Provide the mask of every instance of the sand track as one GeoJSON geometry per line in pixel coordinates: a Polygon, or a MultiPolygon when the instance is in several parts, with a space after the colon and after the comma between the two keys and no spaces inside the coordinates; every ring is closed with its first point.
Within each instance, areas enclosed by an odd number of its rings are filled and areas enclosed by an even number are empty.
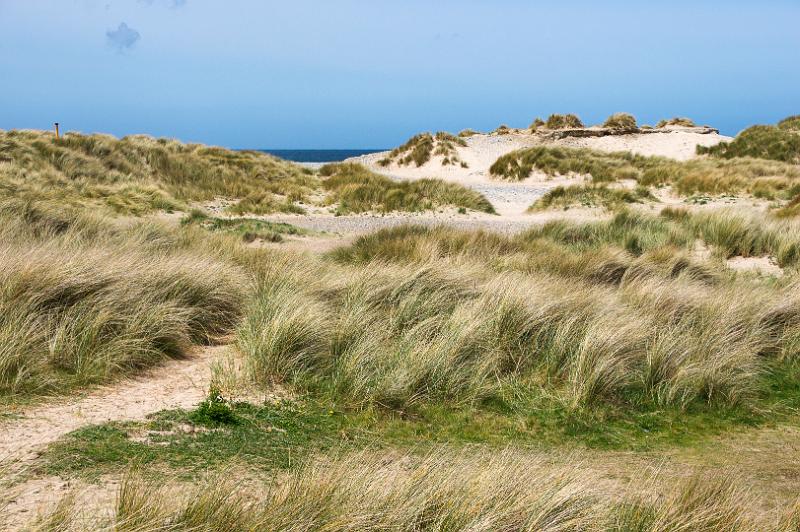
{"type": "Polygon", "coordinates": [[[24,464],[35,460],[46,446],[66,434],[85,426],[113,421],[133,421],[145,419],[148,415],[165,409],[186,408],[194,406],[206,396],[211,379],[211,362],[225,350],[226,346],[199,349],[187,358],[170,361],[130,379],[95,389],[77,400],[73,396],[23,411],[18,418],[0,422],[0,461],[10,461],[24,464]]]}

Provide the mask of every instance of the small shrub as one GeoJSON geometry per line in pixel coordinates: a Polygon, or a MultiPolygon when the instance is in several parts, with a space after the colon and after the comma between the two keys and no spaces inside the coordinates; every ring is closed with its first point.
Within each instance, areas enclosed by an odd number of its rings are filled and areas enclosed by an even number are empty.
{"type": "Polygon", "coordinates": [[[538,117],[532,121],[532,122],[529,127],[529,128],[532,132],[536,131],[544,126],[545,126],[545,121],[538,117]]]}
{"type": "Polygon", "coordinates": [[[548,129],[573,129],[586,127],[577,115],[573,114],[559,115],[561,114],[551,114],[545,123],[545,127],[548,129]]]}
{"type": "Polygon", "coordinates": [[[606,119],[603,125],[606,128],[622,130],[632,130],[637,128],[637,123],[635,118],[633,115],[626,113],[615,113],[606,119]]]}
{"type": "Polygon", "coordinates": [[[693,120],[683,117],[676,117],[669,119],[662,119],[657,123],[656,128],[664,128],[668,126],[694,127],[696,126],[693,120]]]}
{"type": "Polygon", "coordinates": [[[240,420],[234,411],[218,390],[212,389],[209,394],[206,400],[202,401],[194,411],[189,415],[189,419],[193,422],[197,424],[214,427],[226,425],[234,425],[239,424],[240,420]]]}

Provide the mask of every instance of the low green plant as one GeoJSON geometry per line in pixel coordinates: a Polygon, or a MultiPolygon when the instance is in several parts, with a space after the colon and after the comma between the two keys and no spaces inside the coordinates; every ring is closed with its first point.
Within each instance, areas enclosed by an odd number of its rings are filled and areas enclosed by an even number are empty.
{"type": "Polygon", "coordinates": [[[199,404],[197,408],[189,414],[189,418],[192,422],[200,425],[213,427],[235,425],[241,422],[233,409],[222,395],[220,391],[212,388],[207,398],[199,404]]]}

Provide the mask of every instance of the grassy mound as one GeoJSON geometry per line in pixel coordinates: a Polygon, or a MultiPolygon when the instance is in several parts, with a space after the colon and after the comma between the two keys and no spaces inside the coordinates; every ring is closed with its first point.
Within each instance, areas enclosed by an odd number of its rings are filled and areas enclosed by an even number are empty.
{"type": "Polygon", "coordinates": [[[243,272],[229,262],[209,256],[199,249],[188,249],[170,242],[170,232],[153,224],[119,229],[96,220],[63,214],[62,209],[52,211],[30,204],[6,203],[2,206],[0,238],[0,339],[0,395],[43,393],[98,382],[184,353],[193,343],[209,343],[234,328],[242,311],[246,279],[243,272]]]}
{"type": "Polygon", "coordinates": [[[633,115],[626,113],[615,113],[607,118],[602,127],[619,130],[633,130],[637,129],[637,123],[636,119],[633,115]]]}
{"type": "Polygon", "coordinates": [[[607,222],[581,225],[553,223],[514,237],[446,228],[400,227],[366,236],[332,254],[343,270],[311,263],[287,277],[280,263],[266,277],[239,333],[239,347],[248,354],[262,379],[280,379],[305,389],[322,390],[357,404],[378,404],[400,409],[431,401],[465,405],[498,400],[520,408],[554,396],[571,408],[589,408],[610,404],[632,408],[657,405],[685,408],[695,404],[744,405],[756,403],[769,367],[795,356],[800,335],[800,302],[792,285],[766,284],[726,276],[723,265],[695,261],[689,252],[700,237],[721,256],[773,253],[783,265],[797,264],[799,243],[793,226],[769,225],[727,213],[713,215],[648,217],[624,213],[607,222]]]}
{"type": "Polygon", "coordinates": [[[568,129],[581,128],[585,127],[583,123],[577,115],[573,114],[568,114],[564,115],[558,114],[551,114],[547,119],[544,125],[545,129],[568,129]]]}
{"type": "Polygon", "coordinates": [[[252,242],[258,240],[273,242],[281,242],[284,235],[298,235],[307,234],[306,230],[287,223],[269,221],[252,218],[222,218],[210,216],[202,211],[195,209],[181,220],[181,225],[197,225],[213,232],[224,232],[239,235],[244,242],[252,242]]]}
{"type": "Polygon", "coordinates": [[[586,207],[602,207],[613,209],[625,204],[636,203],[642,203],[643,201],[656,199],[646,187],[638,187],[632,190],[617,188],[611,188],[601,185],[573,185],[567,187],[559,186],[550,190],[532,205],[530,206],[529,211],[537,211],[558,208],[566,209],[572,206],[578,205],[586,207]]]}
{"type": "Polygon", "coordinates": [[[330,194],[328,199],[329,203],[338,203],[337,212],[341,214],[375,211],[385,212],[394,211],[406,211],[413,212],[429,210],[444,206],[460,207],[494,214],[493,206],[479,193],[462,186],[437,179],[423,179],[412,181],[397,181],[371,172],[361,165],[348,163],[325,165],[320,171],[321,175],[328,176],[323,182],[323,186],[330,194]]]}
{"type": "Polygon", "coordinates": [[[408,165],[412,163],[419,167],[430,161],[432,155],[443,155],[442,165],[459,164],[466,166],[457,156],[456,147],[467,146],[462,137],[469,136],[460,134],[456,136],[446,132],[439,132],[434,135],[427,133],[418,134],[399,147],[392,150],[388,156],[377,163],[383,167],[395,162],[400,165],[408,165]]]}
{"type": "Polygon", "coordinates": [[[69,133],[58,139],[49,133],[29,131],[0,131],[0,159],[7,164],[0,165],[0,187],[15,197],[31,200],[55,200],[77,206],[85,204],[99,205],[114,212],[139,215],[156,210],[170,210],[184,207],[186,202],[212,200],[217,197],[246,198],[255,212],[266,212],[293,210],[292,202],[302,199],[318,186],[318,180],[308,172],[292,164],[258,152],[242,152],[143,136],[132,136],[119,139],[105,135],[85,135],[69,133]]]}
{"type": "Polygon", "coordinates": [[[696,125],[693,120],[683,117],[674,117],[670,119],[662,119],[657,123],[656,128],[664,128],[668,126],[695,127],[696,125]]]}
{"type": "Polygon", "coordinates": [[[786,118],[780,121],[777,126],[779,129],[796,132],[800,132],[800,115],[795,115],[786,118]]]}
{"type": "Polygon", "coordinates": [[[714,157],[729,159],[743,157],[751,157],[779,161],[794,164],[800,164],[800,121],[798,117],[789,117],[776,126],[762,125],[752,126],[739,133],[733,141],[724,143],[709,147],[698,146],[697,153],[710,155],[714,157]]]}
{"type": "Polygon", "coordinates": [[[796,166],[767,160],[747,159],[728,160],[716,159],[698,159],[682,162],[660,157],[647,157],[626,152],[610,153],[584,149],[539,146],[515,151],[500,157],[490,168],[490,173],[495,176],[513,180],[526,179],[535,169],[550,176],[567,175],[588,175],[596,183],[607,183],[625,179],[634,179],[644,186],[672,185],[679,194],[688,195],[701,192],[714,194],[748,192],[758,197],[771,198],[790,196],[796,194],[795,187],[800,185],[800,169],[796,166]]]}

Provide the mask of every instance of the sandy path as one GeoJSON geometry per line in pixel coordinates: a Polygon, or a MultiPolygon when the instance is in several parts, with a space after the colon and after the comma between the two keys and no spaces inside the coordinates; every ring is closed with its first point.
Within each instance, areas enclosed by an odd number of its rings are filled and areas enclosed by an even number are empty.
{"type": "Polygon", "coordinates": [[[93,390],[78,400],[67,398],[23,412],[21,418],[0,422],[0,461],[5,460],[27,463],[37,458],[44,447],[66,434],[84,426],[112,421],[132,421],[145,419],[147,415],[164,409],[187,408],[194,406],[204,398],[208,391],[211,378],[210,362],[224,352],[225,346],[200,349],[188,358],[171,361],[131,379],[93,390]]]}

